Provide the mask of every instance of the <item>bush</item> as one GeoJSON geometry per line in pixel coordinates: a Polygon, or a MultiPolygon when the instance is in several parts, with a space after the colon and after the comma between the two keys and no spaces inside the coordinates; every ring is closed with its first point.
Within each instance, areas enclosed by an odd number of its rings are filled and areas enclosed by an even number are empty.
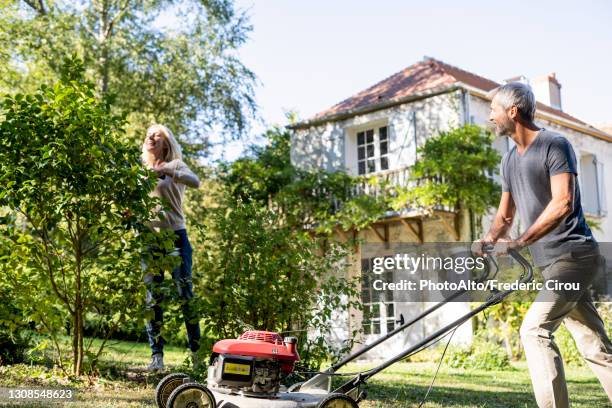
{"type": "Polygon", "coordinates": [[[582,357],[576,346],[575,342],[573,338],[567,329],[563,324],[554,334],[554,340],[558,347],[560,351],[565,365],[570,366],[580,367],[585,365],[582,357]]]}
{"type": "Polygon", "coordinates": [[[454,368],[474,369],[495,370],[511,368],[510,361],[506,352],[502,346],[493,342],[480,339],[477,335],[470,346],[458,347],[450,348],[445,359],[445,363],[454,368]]]}
{"type": "Polygon", "coordinates": [[[20,363],[25,361],[27,351],[30,347],[30,338],[22,332],[16,335],[10,335],[3,331],[0,335],[0,366],[20,363]]]}
{"type": "Polygon", "coordinates": [[[336,313],[346,312],[350,307],[357,307],[355,285],[341,276],[334,276],[334,271],[344,271],[348,251],[343,245],[312,236],[310,232],[286,223],[279,214],[254,202],[246,203],[226,198],[219,201],[219,207],[211,211],[209,219],[200,225],[201,241],[200,252],[195,254],[202,277],[202,282],[198,287],[198,296],[201,303],[205,337],[209,339],[235,338],[248,329],[275,331],[298,338],[298,345],[303,364],[312,368],[318,368],[322,362],[345,350],[336,350],[326,340],[335,322],[336,313]]]}
{"type": "MultiPolygon", "coordinates": [[[[568,329],[563,325],[555,332],[554,337],[555,341],[562,355],[564,363],[568,366],[581,367],[587,365],[578,349],[574,340],[568,329]]],[[[612,337],[612,303],[608,301],[609,302],[600,302],[596,303],[596,307],[606,326],[607,332],[609,337],[612,337]]]]}
{"type": "Polygon", "coordinates": [[[3,306],[0,309],[0,365],[13,364],[25,361],[26,352],[30,346],[30,337],[27,331],[27,325],[24,323],[22,311],[13,305],[10,292],[7,287],[0,283],[0,302],[3,306]]]}

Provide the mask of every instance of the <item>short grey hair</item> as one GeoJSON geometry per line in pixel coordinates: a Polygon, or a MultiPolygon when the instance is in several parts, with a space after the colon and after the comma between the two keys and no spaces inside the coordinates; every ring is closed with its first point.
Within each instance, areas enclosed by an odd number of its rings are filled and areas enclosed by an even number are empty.
{"type": "Polygon", "coordinates": [[[496,88],[489,92],[489,96],[491,99],[495,98],[498,103],[505,109],[509,109],[513,106],[516,106],[519,113],[523,119],[533,121],[535,116],[536,108],[536,101],[532,90],[530,86],[521,82],[511,82],[496,88]]]}

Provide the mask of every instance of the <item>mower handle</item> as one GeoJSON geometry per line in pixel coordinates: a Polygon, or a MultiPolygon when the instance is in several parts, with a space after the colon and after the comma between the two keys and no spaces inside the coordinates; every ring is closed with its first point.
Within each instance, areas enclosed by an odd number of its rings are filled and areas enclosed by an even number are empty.
{"type": "MultiPolygon", "coordinates": [[[[339,387],[334,392],[346,393],[354,389],[358,389],[361,384],[365,384],[368,379],[393,364],[418,351],[429,344],[465,322],[471,318],[492,305],[497,304],[514,291],[513,289],[509,289],[497,294],[475,309],[424,339],[415,345],[406,350],[380,365],[356,377],[339,387]]],[[[516,260],[525,269],[519,282],[524,283],[530,282],[533,278],[533,268],[529,262],[515,249],[509,249],[508,254],[516,260]]],[[[348,362],[352,358],[346,358],[344,363],[348,362]]],[[[445,303],[441,301],[438,305],[445,303]]],[[[333,365],[332,370],[336,369],[333,365]]]]}
{"type": "MultiPolygon", "coordinates": [[[[363,347],[356,352],[347,356],[336,363],[329,368],[329,372],[336,372],[340,368],[363,354],[394,336],[443,306],[443,305],[467,292],[467,290],[462,290],[453,294],[448,298],[438,303],[432,307],[420,313],[420,314],[392,330],[392,331],[379,338],[372,343],[363,347]]],[[[528,282],[532,280],[533,276],[533,271],[531,266],[528,261],[515,250],[512,250],[508,253],[517,260],[525,269],[527,273],[527,277],[525,279],[525,271],[521,277],[521,282],[528,282]]],[[[492,257],[485,257],[485,266],[483,274],[474,281],[479,283],[490,279],[491,263],[495,268],[495,272],[492,277],[495,277],[499,271],[499,267],[492,257]]],[[[489,253],[493,253],[494,246],[488,244],[483,246],[483,250],[489,253]]]]}
{"type": "Polygon", "coordinates": [[[525,283],[529,282],[533,280],[533,268],[531,264],[515,249],[509,249],[508,252],[510,256],[511,256],[524,268],[524,272],[521,277],[521,283],[525,283]]]}
{"type": "MultiPolygon", "coordinates": [[[[508,254],[518,262],[523,267],[524,271],[521,277],[520,283],[524,283],[532,281],[533,277],[533,268],[531,264],[515,249],[511,248],[512,249],[508,249],[508,254]]],[[[485,244],[482,248],[483,252],[490,254],[494,252],[494,248],[495,248],[493,244],[485,244]]]]}

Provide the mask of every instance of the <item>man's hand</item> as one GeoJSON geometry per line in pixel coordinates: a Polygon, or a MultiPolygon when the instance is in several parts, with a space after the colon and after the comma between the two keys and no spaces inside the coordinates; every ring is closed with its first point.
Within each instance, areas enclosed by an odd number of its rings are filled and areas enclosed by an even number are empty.
{"type": "Polygon", "coordinates": [[[512,249],[517,250],[517,251],[524,247],[524,245],[522,242],[508,238],[499,238],[495,244],[493,253],[497,256],[506,255],[512,249]]]}
{"type": "Polygon", "coordinates": [[[486,237],[485,238],[474,241],[471,246],[471,252],[475,255],[481,257],[485,257],[489,254],[488,253],[484,251],[486,246],[491,246],[494,244],[491,240],[486,237]]]}

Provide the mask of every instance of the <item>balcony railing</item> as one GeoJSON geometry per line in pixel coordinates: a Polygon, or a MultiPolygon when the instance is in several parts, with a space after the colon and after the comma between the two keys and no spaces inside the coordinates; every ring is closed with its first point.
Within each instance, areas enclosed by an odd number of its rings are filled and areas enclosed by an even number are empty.
{"type": "MultiPolygon", "coordinates": [[[[347,185],[343,193],[342,198],[322,187],[316,189],[314,193],[319,196],[325,196],[329,198],[333,213],[340,210],[344,201],[357,196],[364,195],[368,195],[378,197],[385,195],[395,197],[400,190],[414,188],[420,185],[425,181],[445,182],[444,178],[439,176],[420,179],[411,179],[410,174],[410,168],[406,167],[404,168],[374,173],[366,176],[369,180],[364,181],[356,184],[347,185]]],[[[440,205],[435,207],[436,210],[440,210],[454,212],[454,208],[440,205]]],[[[417,210],[407,202],[406,207],[402,210],[417,210]]]]}
{"type": "Polygon", "coordinates": [[[381,194],[385,194],[385,187],[393,187],[408,188],[415,187],[419,184],[419,180],[411,180],[409,168],[408,167],[396,170],[388,170],[372,174],[368,178],[374,177],[378,180],[374,183],[363,182],[359,184],[355,190],[355,195],[366,194],[376,196],[380,196],[381,194]]]}

